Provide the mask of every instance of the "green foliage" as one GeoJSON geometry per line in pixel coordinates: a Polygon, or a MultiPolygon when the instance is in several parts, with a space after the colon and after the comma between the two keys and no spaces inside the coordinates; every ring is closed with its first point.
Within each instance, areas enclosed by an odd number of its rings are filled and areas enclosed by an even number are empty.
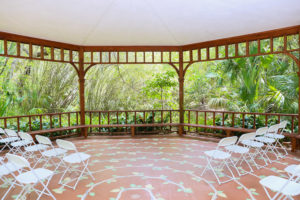
{"type": "MultiPolygon", "coordinates": [[[[177,74],[173,71],[165,71],[167,72],[154,74],[152,79],[145,81],[146,85],[143,89],[143,90],[148,97],[154,100],[159,99],[160,101],[162,111],[164,108],[164,104],[169,101],[171,96],[172,98],[172,94],[169,89],[176,86],[178,82],[174,80],[176,75],[177,74]]],[[[169,107],[173,107],[170,104],[169,107]]]]}

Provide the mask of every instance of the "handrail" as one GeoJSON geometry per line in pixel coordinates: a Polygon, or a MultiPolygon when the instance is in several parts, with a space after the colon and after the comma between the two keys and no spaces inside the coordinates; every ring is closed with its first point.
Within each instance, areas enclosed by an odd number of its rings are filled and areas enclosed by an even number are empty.
{"type": "MultiPolygon", "coordinates": [[[[240,112],[217,110],[204,110],[188,109],[184,110],[185,118],[185,123],[189,123],[207,125],[215,125],[217,124],[222,126],[248,128],[250,123],[252,123],[252,128],[256,128],[257,121],[264,121],[264,125],[270,125],[269,122],[271,118],[279,123],[282,118],[290,122],[290,132],[294,133],[297,125],[296,121],[299,114],[277,113],[240,112]],[[251,121],[246,121],[246,116],[250,116],[252,116],[251,121]]],[[[179,123],[179,110],[163,109],[159,109],[155,110],[106,110],[102,111],[92,110],[85,111],[86,119],[86,124],[93,125],[123,123],[121,124],[156,123],[179,123]],[[151,114],[152,112],[152,118],[150,119],[151,114]]],[[[5,128],[12,127],[18,130],[29,131],[50,129],[51,128],[67,127],[80,124],[80,111],[73,111],[69,112],[63,112],[14,116],[0,117],[0,127],[5,128]]],[[[191,132],[192,127],[187,127],[186,131],[191,132]]],[[[89,128],[89,132],[91,133],[97,129],[89,128]]],[[[128,129],[122,129],[123,132],[128,132],[128,129]]],[[[200,128],[195,128],[197,133],[200,128]]]]}
{"type": "Polygon", "coordinates": [[[258,115],[263,115],[280,116],[298,116],[298,114],[294,114],[282,113],[266,113],[250,112],[241,112],[231,111],[215,110],[202,110],[188,109],[184,110],[187,111],[192,111],[203,112],[207,112],[224,113],[229,113],[240,114],[255,115],[253,114],[258,115]]]}

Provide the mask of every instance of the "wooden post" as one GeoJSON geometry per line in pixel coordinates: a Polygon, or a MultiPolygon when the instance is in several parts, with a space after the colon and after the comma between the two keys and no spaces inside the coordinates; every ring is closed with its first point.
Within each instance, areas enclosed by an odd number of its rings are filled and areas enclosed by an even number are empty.
{"type": "MultiPolygon", "coordinates": [[[[84,60],[84,53],[82,47],[79,52],[79,85],[80,109],[80,123],[81,125],[85,125],[85,89],[85,81],[84,60]]],[[[86,128],[82,128],[81,131],[81,136],[84,136],[86,139],[87,137],[87,130],[86,128]]]]}
{"type": "MultiPolygon", "coordinates": [[[[300,88],[300,59],[296,58],[296,56],[294,56],[294,55],[290,53],[286,53],[286,55],[287,55],[293,59],[297,65],[298,67],[298,73],[297,71],[298,76],[298,80],[299,88],[300,88]]],[[[297,146],[297,140],[296,138],[292,138],[292,152],[294,152],[297,146]]],[[[298,135],[300,135],[300,128],[299,130],[300,124],[300,109],[298,109],[298,135]]],[[[298,92],[298,108],[300,108],[300,90],[298,92]]],[[[300,44],[300,39],[299,41],[299,46],[300,44]]],[[[300,37],[300,33],[299,31],[299,35],[300,37]]],[[[300,55],[300,51],[299,49],[299,53],[300,55]]],[[[286,40],[286,37],[285,38],[286,40]]]]}
{"type": "MultiPolygon", "coordinates": [[[[180,124],[182,124],[184,123],[184,74],[183,57],[183,53],[181,50],[179,53],[179,74],[178,72],[179,80],[178,78],[179,82],[179,118],[180,124]]],[[[178,132],[179,136],[182,136],[184,131],[184,127],[185,126],[181,125],[178,128],[178,132]]]]}
{"type": "Polygon", "coordinates": [[[131,128],[131,136],[134,137],[135,135],[135,127],[133,126],[129,127],[131,128]]]}

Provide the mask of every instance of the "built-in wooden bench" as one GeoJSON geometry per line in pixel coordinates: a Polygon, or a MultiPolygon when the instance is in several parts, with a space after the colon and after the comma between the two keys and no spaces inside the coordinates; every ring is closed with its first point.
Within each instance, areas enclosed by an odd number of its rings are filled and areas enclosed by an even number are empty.
{"type": "MultiPolygon", "coordinates": [[[[65,127],[55,128],[49,129],[39,130],[27,132],[30,134],[34,137],[36,136],[34,135],[41,135],[49,133],[57,132],[66,131],[70,130],[77,129],[85,128],[87,126],[85,125],[79,125],[75,126],[65,127]]],[[[56,137],[52,137],[51,139],[56,139],[56,137]]],[[[63,136],[59,136],[60,139],[63,136]]],[[[72,136],[70,135],[65,135],[68,136],[72,136]]],[[[74,135],[76,135],[75,133],[74,135]]]]}
{"type": "Polygon", "coordinates": [[[120,127],[130,127],[131,131],[131,135],[134,136],[135,136],[137,126],[138,127],[156,127],[175,126],[180,126],[180,124],[178,123],[154,123],[150,124],[116,124],[96,125],[86,125],[86,127],[91,128],[103,128],[120,127]]]}
{"type": "Polygon", "coordinates": [[[292,133],[294,134],[290,133],[285,133],[283,134],[285,137],[289,137],[291,140],[291,151],[294,152],[296,151],[297,145],[297,140],[300,140],[300,135],[298,134],[292,133]]]}
{"type": "Polygon", "coordinates": [[[193,127],[208,129],[219,130],[223,130],[227,133],[226,134],[227,137],[232,136],[232,132],[242,132],[247,133],[254,132],[257,130],[255,129],[239,128],[233,127],[217,126],[207,125],[191,124],[186,124],[185,122],[184,126],[193,127]]]}
{"type": "Polygon", "coordinates": [[[40,134],[44,134],[48,133],[64,131],[76,129],[87,128],[101,128],[124,127],[130,127],[131,131],[131,135],[134,136],[136,131],[135,129],[138,127],[154,127],[175,126],[175,127],[181,125],[177,123],[155,123],[151,124],[116,124],[90,125],[82,125],[66,127],[56,128],[41,130],[34,131],[28,132],[33,136],[40,134]]]}
{"type": "MultiPolygon", "coordinates": [[[[33,131],[29,132],[30,134],[34,136],[38,134],[44,134],[48,133],[64,131],[76,129],[89,128],[107,128],[120,127],[118,128],[125,127],[130,127],[131,131],[131,136],[135,136],[137,126],[138,127],[163,127],[167,126],[174,127],[182,126],[193,127],[208,129],[217,130],[222,130],[226,132],[226,137],[232,136],[233,131],[234,132],[241,132],[245,133],[254,132],[256,131],[256,129],[238,128],[234,127],[216,126],[208,125],[190,124],[186,123],[182,124],[178,123],[154,123],[150,124],[119,124],[87,125],[80,125],[67,127],[55,128],[50,129],[33,131]]],[[[293,153],[296,149],[297,145],[297,140],[300,140],[300,135],[296,134],[284,133],[285,136],[291,138],[292,147],[292,151],[293,153]]]]}

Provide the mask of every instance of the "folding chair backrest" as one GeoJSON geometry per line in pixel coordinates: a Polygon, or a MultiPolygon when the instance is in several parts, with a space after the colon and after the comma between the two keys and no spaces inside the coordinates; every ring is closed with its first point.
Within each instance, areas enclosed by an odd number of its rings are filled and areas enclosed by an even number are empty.
{"type": "Polygon", "coordinates": [[[38,142],[38,143],[48,145],[52,145],[52,144],[51,140],[47,137],[39,135],[36,135],[35,137],[38,142]]]}
{"type": "Polygon", "coordinates": [[[280,130],[281,129],[285,129],[286,125],[287,125],[288,121],[284,120],[286,121],[282,121],[279,125],[280,130]]]}
{"type": "Polygon", "coordinates": [[[256,132],[251,132],[253,133],[248,133],[241,135],[238,142],[239,142],[247,140],[254,140],[256,135],[256,132]]]}
{"type": "Polygon", "coordinates": [[[31,135],[27,133],[23,132],[19,132],[19,135],[22,140],[33,141],[33,139],[31,135]]]}
{"type": "Polygon", "coordinates": [[[238,138],[237,136],[234,136],[230,137],[224,138],[219,141],[218,146],[227,146],[235,144],[238,138]]]}
{"type": "Polygon", "coordinates": [[[276,124],[271,126],[270,126],[268,130],[268,133],[277,134],[280,126],[280,124],[276,124]]]}
{"type": "Polygon", "coordinates": [[[18,137],[18,135],[15,130],[9,129],[5,129],[5,132],[7,136],[12,137],[18,137]]]}
{"type": "Polygon", "coordinates": [[[267,127],[263,127],[256,130],[256,135],[258,136],[266,134],[269,128],[267,127]]]}
{"type": "Polygon", "coordinates": [[[5,132],[4,129],[0,128],[0,134],[4,134],[5,136],[5,132]]]}
{"type": "Polygon", "coordinates": [[[8,153],[7,152],[6,156],[9,162],[10,162],[16,165],[17,166],[19,166],[23,168],[25,167],[29,167],[30,169],[30,163],[24,158],[23,157],[8,153]]]}
{"type": "Polygon", "coordinates": [[[64,140],[58,139],[57,138],[56,142],[59,147],[66,150],[70,150],[77,151],[76,147],[72,142],[64,140]]]}

